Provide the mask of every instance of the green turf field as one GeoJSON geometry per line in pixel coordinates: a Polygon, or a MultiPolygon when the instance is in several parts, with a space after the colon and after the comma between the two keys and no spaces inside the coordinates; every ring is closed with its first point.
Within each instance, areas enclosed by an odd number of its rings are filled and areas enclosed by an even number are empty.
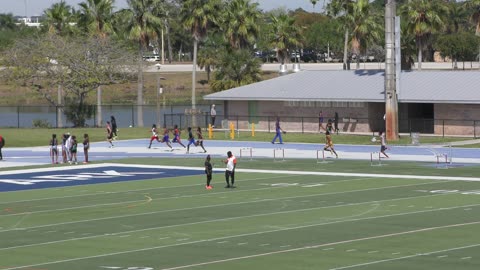
{"type": "MultiPolygon", "coordinates": [[[[360,269],[365,270],[406,269],[425,270],[480,269],[480,178],[480,167],[472,166],[443,170],[416,163],[389,163],[380,167],[370,167],[367,161],[345,161],[328,164],[315,164],[300,160],[274,163],[270,160],[240,161],[236,177],[236,189],[225,189],[222,171],[214,175],[213,190],[204,190],[204,176],[192,176],[58,188],[0,193],[0,269],[59,270],[94,270],[108,269],[131,270],[188,269],[238,270],[251,269],[360,269]],[[460,180],[454,177],[472,177],[471,181],[460,180]],[[339,172],[344,175],[325,175],[339,172]]],[[[202,160],[188,159],[182,163],[189,166],[199,166],[202,160]]],[[[121,162],[147,164],[147,160],[124,160],[121,162]]],[[[150,164],[169,165],[167,161],[150,161],[150,164]]]]}

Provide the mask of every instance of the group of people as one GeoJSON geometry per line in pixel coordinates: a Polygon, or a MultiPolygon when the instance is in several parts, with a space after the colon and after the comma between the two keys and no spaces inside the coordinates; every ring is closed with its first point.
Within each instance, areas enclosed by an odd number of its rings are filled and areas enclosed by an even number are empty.
{"type": "MultiPolygon", "coordinates": [[[[233,155],[231,151],[227,151],[227,159],[223,160],[223,161],[226,165],[225,178],[226,184],[225,188],[235,188],[236,186],[234,185],[235,181],[235,169],[237,164],[237,160],[235,156],[233,155]]],[[[211,162],[211,156],[207,155],[204,165],[205,167],[205,172],[207,180],[205,188],[207,189],[211,189],[214,187],[211,185],[213,170],[213,165],[211,162]]]]}
{"type": "Polygon", "coordinates": [[[187,127],[188,133],[188,142],[187,147],[183,144],[180,137],[181,133],[177,125],[174,126],[173,133],[174,138],[170,142],[170,130],[165,127],[163,133],[162,139],[159,138],[157,127],[154,123],[151,129],[152,135],[150,138],[150,140],[148,148],[150,149],[153,141],[158,141],[156,142],[165,143],[169,147],[172,152],[173,150],[172,143],[177,143],[187,149],[187,153],[189,153],[191,145],[197,146],[201,146],[205,154],[207,152],[203,143],[204,139],[203,137],[202,130],[199,126],[196,131],[197,140],[195,140],[191,127],[187,127]]]}
{"type": "MultiPolygon", "coordinates": [[[[77,137],[68,133],[62,134],[61,152],[63,163],[78,164],[77,154],[78,150],[78,144],[77,137]]],[[[56,134],[52,134],[49,144],[50,148],[50,155],[52,164],[59,164],[58,156],[59,158],[59,142],[56,134]]],[[[84,134],[83,139],[84,163],[88,163],[89,161],[88,153],[90,148],[90,140],[88,134],[84,134]]]]}

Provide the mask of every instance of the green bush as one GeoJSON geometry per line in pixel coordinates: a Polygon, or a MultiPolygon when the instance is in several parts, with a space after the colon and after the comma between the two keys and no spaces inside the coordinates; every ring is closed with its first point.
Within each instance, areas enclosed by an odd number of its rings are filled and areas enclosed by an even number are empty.
{"type": "Polygon", "coordinates": [[[32,122],[33,127],[36,128],[51,128],[51,126],[49,122],[47,120],[43,119],[34,119],[32,122]]]}

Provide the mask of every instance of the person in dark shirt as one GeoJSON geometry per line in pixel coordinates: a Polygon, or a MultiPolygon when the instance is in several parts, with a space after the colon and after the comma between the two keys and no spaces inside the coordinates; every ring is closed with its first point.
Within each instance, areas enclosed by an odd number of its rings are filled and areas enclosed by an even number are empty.
{"type": "Polygon", "coordinates": [[[205,173],[207,178],[206,189],[210,189],[214,188],[210,185],[212,179],[212,175],[213,169],[212,165],[210,162],[211,158],[210,155],[207,155],[205,162],[205,173]]]}
{"type": "Polygon", "coordinates": [[[118,129],[115,117],[112,114],[111,118],[111,122],[110,120],[111,124],[112,130],[113,139],[115,140],[117,139],[117,135],[118,129]]]}
{"type": "Polygon", "coordinates": [[[204,151],[205,154],[207,152],[204,147],[203,142],[203,138],[202,131],[200,127],[198,127],[197,130],[197,139],[196,146],[199,146],[200,145],[204,151]]]}
{"type": "Polygon", "coordinates": [[[5,138],[0,135],[0,160],[3,160],[2,149],[4,147],[5,143],[5,138]]]}
{"type": "Polygon", "coordinates": [[[188,137],[187,152],[185,153],[189,153],[189,149],[192,144],[195,146],[197,146],[197,143],[196,145],[195,140],[192,132],[192,128],[190,127],[188,127],[188,137]]]}

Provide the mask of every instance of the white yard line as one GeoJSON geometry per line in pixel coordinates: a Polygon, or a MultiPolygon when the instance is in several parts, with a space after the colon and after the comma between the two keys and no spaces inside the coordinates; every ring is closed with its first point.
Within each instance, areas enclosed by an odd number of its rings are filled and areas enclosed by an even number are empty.
{"type": "MultiPolygon", "coordinates": [[[[226,206],[226,204],[218,204],[216,205],[210,205],[198,207],[175,209],[163,210],[134,214],[115,216],[100,218],[84,220],[73,221],[57,223],[28,227],[5,229],[7,230],[0,230],[0,233],[8,232],[14,230],[24,230],[40,228],[50,227],[54,226],[72,224],[112,219],[130,217],[163,213],[170,212],[174,212],[178,211],[199,209],[204,208],[208,208],[220,206],[226,206]]],[[[407,185],[391,186],[375,188],[356,190],[340,192],[335,192],[319,194],[315,194],[298,196],[286,197],[270,199],[262,199],[255,201],[248,201],[229,204],[232,205],[246,204],[260,202],[275,201],[289,199],[295,199],[309,197],[313,197],[330,195],[347,194],[351,193],[369,191],[389,189],[432,184],[433,182],[427,182],[429,183],[424,183],[407,185]]],[[[431,194],[426,196],[432,196],[431,194]]],[[[315,207],[310,209],[316,209],[315,207]]],[[[345,206],[343,205],[337,205],[340,206],[345,206]]],[[[294,210],[297,211],[302,211],[300,210],[294,210]]]]}
{"type": "MultiPolygon", "coordinates": [[[[241,260],[272,255],[320,248],[337,245],[384,238],[399,236],[442,229],[480,224],[480,220],[476,222],[464,223],[441,226],[433,227],[395,233],[374,236],[327,243],[316,245],[270,252],[230,258],[221,260],[217,260],[201,263],[193,264],[161,269],[162,270],[169,270],[182,269],[225,262],[241,260]]],[[[49,262],[8,268],[2,270],[11,270],[35,267],[53,264],[63,263],[89,259],[103,258],[103,257],[127,254],[132,253],[146,251],[182,245],[216,241],[234,237],[247,236],[245,235],[235,235],[237,236],[232,236],[203,240],[194,241],[185,243],[153,247],[133,250],[83,257],[49,262]]],[[[446,250],[429,252],[422,255],[426,255],[455,250],[463,249],[480,246],[480,244],[458,247],[446,250]]],[[[420,254],[401,257],[402,259],[416,256],[420,256],[420,254]]],[[[368,263],[371,264],[378,263],[390,260],[385,260],[368,263]]],[[[347,268],[334,268],[337,270],[347,268]]],[[[356,267],[361,265],[357,265],[355,266],[347,266],[350,267],[356,267]]],[[[392,260],[399,259],[401,258],[389,259],[392,260]]]]}
{"type": "MultiPolygon", "coordinates": [[[[421,256],[435,255],[435,254],[453,251],[471,248],[478,247],[480,246],[480,244],[473,244],[475,245],[471,245],[441,250],[433,251],[425,253],[416,254],[394,258],[381,260],[374,261],[366,263],[352,265],[341,267],[329,269],[330,270],[338,270],[349,269],[358,267],[365,266],[382,263],[407,259],[413,258],[421,256]]],[[[443,256],[439,256],[436,258],[443,258],[448,256],[449,255],[445,255],[443,256]]],[[[476,222],[477,224],[480,222],[476,222]]]]}
{"type": "MultiPolygon", "coordinates": [[[[292,212],[296,212],[296,210],[291,211],[275,212],[272,213],[253,215],[238,217],[227,218],[205,221],[182,224],[171,225],[135,230],[125,231],[116,233],[96,235],[83,237],[60,240],[40,243],[1,248],[0,251],[28,247],[53,244],[81,240],[90,239],[108,236],[122,235],[124,234],[155,230],[159,229],[170,228],[215,222],[233,220],[238,219],[272,215],[292,212]]],[[[217,238],[222,240],[234,237],[254,235],[282,231],[292,230],[340,223],[347,222],[351,222],[376,219],[381,218],[401,216],[413,214],[424,213],[448,210],[470,207],[480,206],[480,204],[476,204],[472,205],[467,205],[445,208],[416,211],[387,215],[363,218],[352,218],[341,220],[336,220],[327,222],[305,225],[287,228],[278,228],[271,230],[260,232],[227,237],[217,238]]],[[[339,207],[366,204],[392,201],[396,201],[404,199],[412,199],[410,198],[399,198],[397,199],[384,200],[359,203],[355,203],[339,206],[334,206],[318,207],[318,209],[322,209],[335,208],[339,207]]],[[[438,194],[439,197],[446,194],[438,194]]],[[[429,197],[427,196],[419,196],[422,197],[429,197]]]]}

